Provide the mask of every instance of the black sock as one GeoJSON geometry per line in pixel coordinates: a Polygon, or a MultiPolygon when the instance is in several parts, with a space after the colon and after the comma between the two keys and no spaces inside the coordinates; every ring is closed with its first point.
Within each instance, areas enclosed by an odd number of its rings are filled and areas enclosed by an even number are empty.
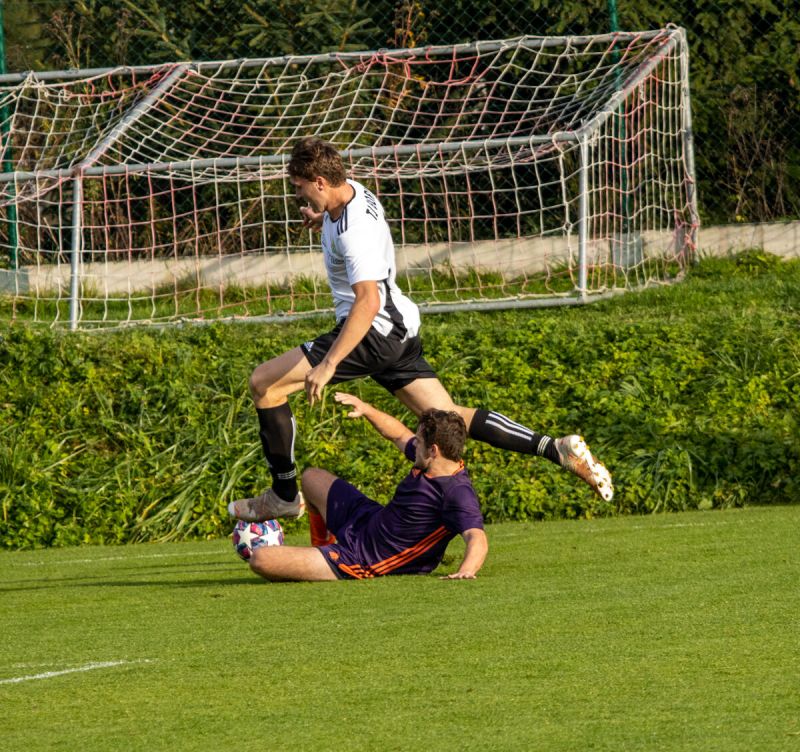
{"type": "Polygon", "coordinates": [[[263,449],[273,480],[273,490],[284,500],[293,501],[298,491],[296,467],[294,461],[294,442],[296,431],[296,424],[289,404],[288,402],[273,408],[256,408],[260,429],[259,433],[263,449]]]}
{"type": "Polygon", "coordinates": [[[487,443],[501,449],[527,454],[536,454],[560,465],[560,459],[553,438],[548,435],[538,433],[509,419],[500,413],[479,409],[475,414],[469,428],[470,437],[487,443]]]}

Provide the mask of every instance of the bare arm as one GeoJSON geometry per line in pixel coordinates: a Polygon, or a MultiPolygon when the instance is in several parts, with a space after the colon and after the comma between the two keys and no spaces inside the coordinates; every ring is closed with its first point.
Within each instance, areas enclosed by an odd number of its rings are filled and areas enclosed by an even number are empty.
{"type": "Polygon", "coordinates": [[[368,332],[380,308],[380,298],[377,281],[364,281],[351,285],[355,295],[355,301],[339,334],[324,359],[307,373],[305,380],[306,393],[311,405],[321,397],[323,388],[333,376],[338,365],[361,341],[368,332]]]}
{"type": "Polygon", "coordinates": [[[407,443],[415,435],[405,425],[395,418],[379,410],[373,406],[348,393],[338,392],[335,395],[336,402],[353,407],[353,411],[347,415],[351,418],[365,417],[382,436],[395,444],[400,451],[404,452],[407,443]]]}
{"type": "Polygon", "coordinates": [[[466,543],[466,548],[464,556],[458,571],[440,579],[475,579],[478,572],[484,563],[488,550],[488,541],[484,531],[479,528],[472,528],[463,532],[463,537],[466,543]]]}

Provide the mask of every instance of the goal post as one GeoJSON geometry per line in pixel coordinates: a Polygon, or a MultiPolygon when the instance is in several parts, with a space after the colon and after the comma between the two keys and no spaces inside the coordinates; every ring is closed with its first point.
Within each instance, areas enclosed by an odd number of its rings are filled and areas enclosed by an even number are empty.
{"type": "Polygon", "coordinates": [[[321,313],[332,308],[316,237],[303,227],[285,167],[294,142],[311,134],[330,140],[339,148],[351,177],[366,184],[383,203],[397,248],[398,280],[424,308],[443,310],[575,304],[620,291],[677,279],[694,251],[698,221],[694,185],[686,37],[680,28],[652,31],[581,37],[532,37],[427,48],[0,76],[0,138],[0,317],[76,328],[225,318],[274,319],[321,313]]]}

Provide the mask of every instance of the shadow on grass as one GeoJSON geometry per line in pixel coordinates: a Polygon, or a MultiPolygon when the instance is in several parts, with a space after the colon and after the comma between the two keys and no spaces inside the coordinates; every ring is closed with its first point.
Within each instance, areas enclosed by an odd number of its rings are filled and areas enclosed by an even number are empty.
{"type": "Polygon", "coordinates": [[[235,563],[229,571],[221,572],[219,578],[204,578],[182,580],[168,579],[174,577],[175,572],[165,572],[163,578],[152,577],[145,579],[118,580],[118,572],[107,575],[84,575],[43,580],[39,578],[29,578],[5,581],[4,585],[0,587],[0,592],[13,592],[32,591],[59,588],[116,587],[131,587],[154,586],[183,588],[215,586],[222,584],[231,584],[252,583],[259,584],[264,581],[256,577],[245,568],[239,568],[238,572],[233,571],[235,563]]]}

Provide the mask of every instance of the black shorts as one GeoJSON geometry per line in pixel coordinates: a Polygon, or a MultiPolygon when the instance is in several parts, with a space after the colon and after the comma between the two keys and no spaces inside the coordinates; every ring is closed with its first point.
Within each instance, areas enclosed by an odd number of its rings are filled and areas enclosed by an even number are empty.
{"type": "MultiPolygon", "coordinates": [[[[429,363],[424,359],[421,341],[418,336],[403,341],[400,335],[394,331],[385,337],[371,326],[368,333],[346,358],[339,364],[330,383],[334,384],[368,376],[392,393],[420,378],[437,378],[429,363]]],[[[301,345],[301,349],[312,366],[318,365],[324,358],[338,336],[344,324],[342,319],[333,330],[301,345]]]]}

